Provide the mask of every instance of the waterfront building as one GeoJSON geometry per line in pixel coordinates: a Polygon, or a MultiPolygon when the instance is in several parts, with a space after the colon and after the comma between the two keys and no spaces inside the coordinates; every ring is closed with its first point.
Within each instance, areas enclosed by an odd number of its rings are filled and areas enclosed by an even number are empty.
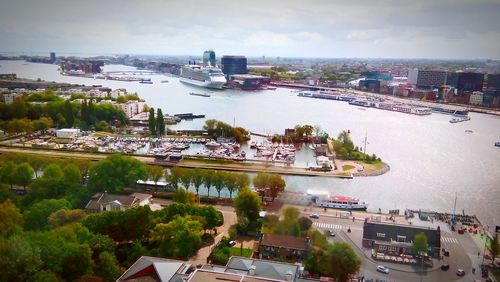
{"type": "Polygon", "coordinates": [[[208,65],[215,67],[216,65],[216,56],[214,51],[212,50],[208,50],[203,53],[203,66],[210,66],[208,65]]]}
{"type": "Polygon", "coordinates": [[[474,105],[482,105],[483,103],[483,101],[484,93],[479,91],[474,91],[470,96],[469,100],[469,104],[474,105]]]}
{"type": "Polygon", "coordinates": [[[487,83],[486,87],[489,88],[495,88],[498,90],[500,90],[500,73],[496,74],[488,74],[487,77],[487,83]]]}
{"type": "Polygon", "coordinates": [[[413,240],[416,234],[423,232],[427,237],[427,241],[429,246],[429,250],[428,254],[433,257],[439,257],[441,248],[441,234],[439,226],[437,229],[426,227],[419,227],[411,225],[394,224],[390,223],[385,223],[375,220],[366,219],[363,226],[363,234],[362,245],[366,248],[372,248],[377,253],[398,256],[403,254],[408,255],[415,255],[413,248],[413,240]]]}
{"type": "Polygon", "coordinates": [[[238,74],[247,74],[248,70],[247,69],[247,58],[243,56],[230,56],[226,55],[221,58],[221,69],[224,74],[228,77],[231,75],[238,74]]]}
{"type": "Polygon", "coordinates": [[[244,90],[251,90],[264,89],[270,82],[270,78],[265,76],[260,76],[248,74],[235,74],[229,76],[228,87],[241,89],[244,90]]]}
{"type": "Polygon", "coordinates": [[[380,93],[380,87],[381,85],[380,80],[372,79],[360,79],[359,82],[358,87],[363,90],[370,91],[368,92],[380,93]]]}
{"type": "Polygon", "coordinates": [[[457,89],[457,93],[460,95],[466,92],[479,91],[483,90],[484,77],[484,73],[464,72],[453,72],[447,74],[446,84],[451,86],[457,89]]]}
{"type": "Polygon", "coordinates": [[[50,55],[50,63],[53,64],[54,64],[56,60],[56,56],[55,52],[51,52],[50,55]]]}
{"type": "Polygon", "coordinates": [[[118,211],[122,211],[132,207],[136,207],[140,206],[149,205],[152,197],[153,196],[149,194],[137,193],[133,193],[129,195],[117,195],[109,194],[105,191],[96,193],[89,201],[85,207],[86,212],[118,211]]]}
{"type": "Polygon", "coordinates": [[[6,104],[10,104],[14,103],[15,100],[20,99],[23,95],[21,93],[17,93],[11,92],[13,93],[7,93],[3,94],[3,102],[6,104]]]}
{"type": "Polygon", "coordinates": [[[124,88],[120,89],[116,89],[109,92],[109,97],[112,98],[116,99],[117,98],[120,96],[123,96],[127,94],[127,93],[126,89],[122,89],[124,88]]]}
{"type": "Polygon", "coordinates": [[[144,102],[136,101],[128,101],[125,103],[117,103],[116,105],[120,107],[125,113],[128,118],[130,118],[140,113],[144,110],[144,106],[145,104],[144,102]]]}
{"type": "Polygon", "coordinates": [[[440,86],[446,84],[447,73],[445,71],[433,70],[423,70],[415,69],[408,71],[408,83],[415,85],[418,87],[432,88],[440,86]]]}

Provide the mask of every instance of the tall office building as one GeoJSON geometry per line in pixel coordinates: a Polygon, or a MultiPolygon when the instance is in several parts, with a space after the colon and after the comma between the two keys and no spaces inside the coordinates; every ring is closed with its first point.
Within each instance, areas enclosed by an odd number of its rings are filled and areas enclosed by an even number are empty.
{"type": "Polygon", "coordinates": [[[215,52],[211,50],[208,50],[203,53],[203,64],[204,66],[208,66],[209,64],[212,66],[216,66],[216,57],[215,52]]]}
{"type": "Polygon", "coordinates": [[[465,92],[482,91],[483,89],[484,77],[484,73],[462,72],[457,72],[455,73],[448,73],[447,78],[446,84],[456,88],[459,94],[461,94],[465,92]]]}
{"type": "Polygon", "coordinates": [[[439,87],[446,84],[447,75],[445,71],[429,70],[421,70],[416,69],[408,71],[408,83],[415,85],[418,87],[424,87],[428,88],[439,87]]]}
{"type": "Polygon", "coordinates": [[[51,52],[50,55],[50,63],[53,63],[51,64],[55,63],[56,59],[56,55],[55,52],[51,52]]]}
{"type": "Polygon", "coordinates": [[[237,74],[245,74],[248,72],[247,69],[247,58],[243,56],[223,56],[221,60],[221,69],[223,73],[227,76],[237,74]]]}
{"type": "Polygon", "coordinates": [[[487,88],[495,88],[499,90],[500,90],[500,73],[496,74],[488,74],[487,77],[487,88]]]}

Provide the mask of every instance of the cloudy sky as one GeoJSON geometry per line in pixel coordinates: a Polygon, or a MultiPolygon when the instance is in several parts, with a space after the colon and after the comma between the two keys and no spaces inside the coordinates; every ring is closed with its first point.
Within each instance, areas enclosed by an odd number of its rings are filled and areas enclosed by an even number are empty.
{"type": "Polygon", "coordinates": [[[156,54],[173,55],[199,55],[206,49],[214,49],[218,55],[227,54],[239,54],[248,56],[335,57],[406,58],[500,59],[500,0],[286,0],[282,1],[264,0],[240,1],[236,0],[184,1],[156,0],[0,0],[0,52],[47,52],[91,54],[102,53],[156,54]]]}

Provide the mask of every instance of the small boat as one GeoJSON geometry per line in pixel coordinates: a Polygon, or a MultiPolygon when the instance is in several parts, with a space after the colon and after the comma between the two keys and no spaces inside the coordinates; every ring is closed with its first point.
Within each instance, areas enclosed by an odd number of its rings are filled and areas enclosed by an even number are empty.
{"type": "Polygon", "coordinates": [[[500,147],[500,140],[499,142],[495,142],[495,146],[498,147],[500,147]]]}
{"type": "Polygon", "coordinates": [[[315,150],[315,148],[313,144],[311,144],[308,146],[311,150],[315,150]]]}
{"type": "Polygon", "coordinates": [[[316,205],[320,207],[331,208],[341,209],[354,210],[366,210],[368,205],[368,204],[364,202],[360,202],[359,199],[345,196],[330,196],[332,197],[327,197],[317,198],[316,201],[316,205]]]}
{"type": "Polygon", "coordinates": [[[190,92],[192,93],[188,93],[191,95],[205,97],[209,97],[212,95],[205,93],[198,93],[190,92]]]}
{"type": "Polygon", "coordinates": [[[142,80],[138,83],[147,84],[153,84],[153,82],[149,80],[142,80]]]}
{"type": "Polygon", "coordinates": [[[471,130],[465,130],[466,133],[473,133],[473,131],[471,130]]]}
{"type": "Polygon", "coordinates": [[[161,80],[161,83],[168,83],[170,81],[166,80],[161,80]]]}
{"type": "Polygon", "coordinates": [[[448,121],[451,123],[455,123],[467,121],[471,119],[470,117],[466,116],[462,117],[454,117],[450,120],[448,121]]]}
{"type": "Polygon", "coordinates": [[[218,143],[214,141],[209,141],[211,142],[208,142],[204,145],[209,148],[214,148],[214,149],[219,147],[222,146],[218,143]]]}

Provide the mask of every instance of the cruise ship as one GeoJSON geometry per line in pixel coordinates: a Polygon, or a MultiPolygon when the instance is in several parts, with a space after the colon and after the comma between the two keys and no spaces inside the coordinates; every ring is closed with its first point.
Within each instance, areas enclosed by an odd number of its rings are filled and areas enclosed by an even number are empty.
{"type": "Polygon", "coordinates": [[[202,66],[189,64],[182,67],[181,69],[180,80],[181,82],[201,87],[218,89],[222,89],[225,83],[227,82],[225,77],[221,70],[217,67],[209,66],[202,66]]]}

